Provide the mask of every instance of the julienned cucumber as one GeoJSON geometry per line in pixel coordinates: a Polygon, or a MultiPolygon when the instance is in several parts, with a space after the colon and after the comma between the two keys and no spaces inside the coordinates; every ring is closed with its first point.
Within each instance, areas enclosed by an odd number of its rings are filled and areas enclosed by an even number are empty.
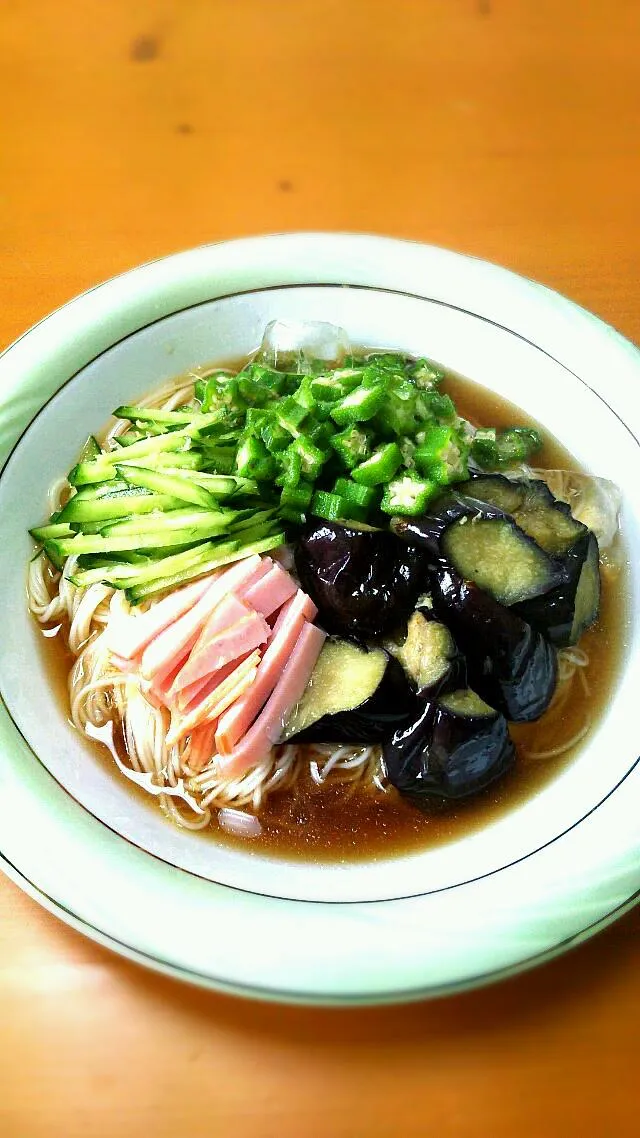
{"type": "Polygon", "coordinates": [[[214,511],[198,509],[173,509],[157,514],[146,515],[141,517],[128,517],[121,521],[115,521],[102,529],[105,536],[137,535],[141,537],[150,533],[170,536],[176,532],[191,531],[197,533],[210,530],[215,533],[228,532],[229,526],[238,518],[238,511],[226,510],[221,507],[214,511]]]}
{"type": "Polygon", "coordinates": [[[208,560],[200,562],[189,570],[167,577],[156,579],[145,584],[141,582],[125,590],[130,603],[139,603],[148,597],[175,587],[190,580],[203,575],[232,562],[257,553],[264,553],[284,543],[287,535],[281,530],[251,544],[239,546],[236,550],[223,554],[219,551],[208,560]]]}
{"type": "Polygon", "coordinates": [[[147,466],[151,460],[154,467],[167,465],[196,470],[202,463],[202,455],[192,450],[170,449],[152,454],[131,455],[131,447],[125,450],[121,449],[114,453],[114,460],[105,461],[105,454],[94,460],[77,464],[69,473],[68,478],[71,485],[76,487],[96,484],[117,479],[116,465],[122,463],[125,456],[128,465],[147,466]]]}
{"type": "Polygon", "coordinates": [[[112,520],[159,511],[180,509],[185,500],[165,494],[151,494],[130,489],[113,495],[89,499],[84,499],[78,496],[73,496],[60,513],[59,522],[78,523],[106,522],[112,520]]]}
{"type": "Polygon", "coordinates": [[[142,423],[157,424],[166,427],[183,425],[201,428],[215,425],[221,421],[224,416],[220,410],[212,413],[204,414],[193,410],[175,411],[130,405],[122,405],[114,411],[114,417],[142,423]]]}
{"type": "Polygon", "coordinates": [[[208,510],[215,510],[219,508],[216,499],[213,494],[188,478],[164,474],[162,471],[156,471],[141,467],[123,465],[116,468],[117,473],[134,487],[139,487],[165,497],[181,502],[194,504],[208,510]]]}

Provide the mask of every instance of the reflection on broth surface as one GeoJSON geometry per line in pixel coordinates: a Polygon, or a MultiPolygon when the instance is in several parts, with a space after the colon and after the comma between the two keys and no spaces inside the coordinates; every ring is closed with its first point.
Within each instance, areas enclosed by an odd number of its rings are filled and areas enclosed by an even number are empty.
{"type": "MultiPolygon", "coordinates": [[[[329,780],[323,783],[323,771],[336,761],[336,749],[306,745],[306,754],[296,778],[285,772],[279,788],[272,790],[258,811],[260,826],[245,827],[245,837],[228,831],[225,815],[213,810],[211,825],[198,833],[205,837],[260,855],[322,859],[332,861],[385,857],[423,849],[476,830],[541,789],[572,757],[598,720],[614,684],[621,659],[624,636],[624,570],[612,562],[601,567],[602,589],[598,621],[580,638],[579,646],[560,653],[559,682],[552,705],[537,722],[510,724],[518,761],[508,774],[473,798],[456,801],[426,799],[419,807],[379,780],[377,753],[370,750],[362,764],[345,749],[344,756],[352,767],[334,767],[329,780]]],[[[533,426],[542,431],[544,444],[534,461],[538,468],[579,470],[564,448],[512,405],[473,383],[454,375],[447,375],[446,388],[461,415],[478,425],[510,426],[514,423],[533,426]]],[[[64,626],[56,636],[48,626],[40,641],[62,705],[68,707],[67,679],[75,658],[65,644],[64,626]]],[[[87,749],[119,777],[115,764],[104,746],[87,742],[87,749]]],[[[127,747],[118,723],[114,725],[114,744],[121,758],[128,762],[127,747]]],[[[155,805],[141,789],[131,786],[153,809],[155,805]]]]}

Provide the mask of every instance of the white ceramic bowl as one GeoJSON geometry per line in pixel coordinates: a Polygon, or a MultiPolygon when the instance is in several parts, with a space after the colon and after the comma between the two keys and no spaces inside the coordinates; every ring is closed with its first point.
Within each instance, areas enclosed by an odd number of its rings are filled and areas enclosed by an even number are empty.
{"type": "Polygon", "coordinates": [[[198,249],[141,267],[80,296],[26,333],[0,358],[0,517],[0,599],[5,617],[0,678],[0,851],[6,871],[35,897],[84,932],[135,958],[189,979],[241,992],[292,1000],[348,1002],[409,998],[484,982],[544,959],[606,924],[631,904],[640,886],[640,781],[635,710],[640,677],[637,554],[640,544],[639,428],[640,352],[599,321],[555,294],[491,265],[437,249],[379,238],[309,234],[255,238],[198,249]],[[232,850],[173,828],[100,763],[88,761],[47,680],[24,599],[24,569],[31,546],[25,529],[46,514],[46,487],[71,466],[84,439],[107,419],[111,410],[191,365],[245,354],[257,346],[266,322],[275,318],[322,319],[345,326],[353,342],[395,348],[429,356],[507,397],[544,424],[587,468],[618,483],[624,491],[623,528],[632,563],[631,622],[623,672],[603,719],[575,760],[537,795],[475,833],[430,851],[387,860],[329,865],[289,862],[232,850]]]}

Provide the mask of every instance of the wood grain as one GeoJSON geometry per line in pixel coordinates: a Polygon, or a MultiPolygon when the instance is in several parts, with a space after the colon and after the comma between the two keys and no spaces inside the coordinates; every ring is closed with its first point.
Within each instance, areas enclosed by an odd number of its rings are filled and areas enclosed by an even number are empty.
{"type": "MultiPolygon", "coordinates": [[[[199,0],[5,0],[0,11],[0,82],[3,128],[0,154],[1,344],[75,293],[134,264],[191,245],[242,234],[300,229],[357,230],[417,238],[487,257],[560,289],[639,341],[640,72],[637,61],[640,8],[633,0],[199,0]]],[[[636,1134],[637,1008],[640,996],[637,911],[580,950],[529,975],[479,993],[407,1008],[344,1012],[289,1009],[234,1001],[159,979],[102,951],[58,923],[2,878],[0,885],[0,1133],[5,1138],[128,1138],[219,1135],[266,1138],[438,1135],[443,1138],[636,1134]]]]}

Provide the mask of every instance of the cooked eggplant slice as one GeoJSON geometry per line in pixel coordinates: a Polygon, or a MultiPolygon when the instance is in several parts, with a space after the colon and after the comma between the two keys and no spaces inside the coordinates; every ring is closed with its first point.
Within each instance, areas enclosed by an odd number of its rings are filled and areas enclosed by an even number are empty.
{"type": "Polygon", "coordinates": [[[544,596],[525,601],[514,607],[520,616],[546,637],[557,647],[564,647],[577,643],[583,632],[596,620],[599,610],[601,585],[599,567],[599,551],[595,536],[587,531],[569,550],[563,558],[564,580],[544,596]]]}
{"type": "Polygon", "coordinates": [[[410,681],[421,694],[433,697],[447,688],[464,682],[465,670],[464,660],[457,650],[451,634],[445,625],[434,619],[428,610],[421,609],[415,612],[409,620],[406,638],[402,645],[387,645],[400,663],[410,681]]]}
{"type": "MultiPolygon", "coordinates": [[[[467,500],[472,495],[496,508],[504,509],[530,541],[528,556],[516,557],[513,564],[522,565],[524,583],[534,587],[517,595],[517,580],[509,573],[510,563],[506,556],[501,566],[499,557],[494,565],[475,554],[474,547],[478,543],[473,530],[469,531],[471,540],[466,541],[461,520],[445,530],[440,544],[445,555],[464,577],[474,581],[502,603],[514,606],[523,618],[558,647],[573,645],[598,616],[600,596],[599,551],[596,539],[583,523],[574,517],[567,503],[556,500],[548,486],[540,479],[512,481],[500,475],[474,477],[458,487],[467,500]],[[537,572],[533,551],[537,548],[547,560],[547,586],[535,592],[537,572]],[[501,567],[505,580],[500,580],[501,567]]],[[[488,524],[473,521],[474,529],[488,530],[488,524]]],[[[545,575],[540,572],[540,584],[545,575]]]]}
{"type": "Polygon", "coordinates": [[[514,481],[500,474],[493,474],[489,475],[481,474],[456,485],[456,491],[462,495],[494,506],[512,516],[522,503],[523,497],[522,482],[514,481]]]}
{"type": "Polygon", "coordinates": [[[337,523],[323,521],[313,525],[298,541],[295,554],[296,566],[302,586],[318,606],[322,625],[331,633],[350,634],[362,639],[391,631],[406,621],[424,587],[425,577],[425,555],[418,547],[406,544],[387,531],[377,530],[362,530],[337,523]]]}
{"type": "Polygon", "coordinates": [[[513,610],[502,605],[475,584],[465,580],[449,566],[441,565],[430,570],[433,610],[436,618],[447,625],[466,660],[469,684],[487,703],[513,721],[531,721],[540,717],[549,705],[555,689],[557,662],[554,648],[513,610]]]}
{"type": "Polygon", "coordinates": [[[415,712],[415,697],[399,664],[383,650],[378,648],[368,650],[346,640],[330,639],[325,642],[304,694],[285,725],[282,741],[369,744],[389,739],[397,726],[415,712]]]}
{"type": "Polygon", "coordinates": [[[480,501],[448,492],[437,500],[431,511],[417,518],[395,517],[391,519],[390,528],[398,537],[423,549],[430,558],[437,560],[441,557],[441,547],[443,536],[454,523],[462,524],[470,519],[482,518],[486,520],[504,518],[503,511],[480,501]]]}
{"type": "Polygon", "coordinates": [[[399,728],[383,752],[385,766],[390,782],[402,793],[415,798],[434,797],[458,799],[472,795],[484,789],[507,771],[515,762],[515,750],[505,717],[489,706],[471,689],[455,691],[434,701],[422,701],[418,716],[406,726],[399,728]]]}
{"type": "Polygon", "coordinates": [[[509,480],[498,477],[473,479],[462,485],[473,488],[478,482],[497,486],[496,503],[488,503],[463,495],[453,497],[448,493],[435,505],[433,512],[418,519],[392,519],[391,527],[397,535],[424,547],[431,561],[437,562],[444,558],[466,579],[472,580],[502,603],[509,605],[546,593],[563,580],[562,567],[515,523],[510,514],[504,512],[498,501],[513,507],[524,500],[525,492],[523,488],[510,489],[509,480]]]}
{"type": "Polygon", "coordinates": [[[572,517],[570,509],[565,503],[557,501],[545,483],[539,479],[513,481],[499,475],[489,477],[479,476],[469,480],[458,487],[459,492],[469,497],[474,497],[509,514],[520,528],[548,554],[555,557],[565,554],[585,531],[585,527],[572,517]]]}
{"type": "Polygon", "coordinates": [[[542,479],[556,499],[569,505],[573,518],[584,525],[595,535],[600,553],[608,549],[613,543],[619,527],[619,514],[621,506],[621,494],[616,484],[606,479],[574,471],[545,469],[532,472],[536,478],[542,479]]]}
{"type": "Polygon", "coordinates": [[[543,550],[508,517],[490,519],[465,517],[454,523],[445,530],[441,542],[442,555],[466,579],[474,582],[502,604],[509,605],[546,593],[563,579],[562,571],[543,550]]]}

